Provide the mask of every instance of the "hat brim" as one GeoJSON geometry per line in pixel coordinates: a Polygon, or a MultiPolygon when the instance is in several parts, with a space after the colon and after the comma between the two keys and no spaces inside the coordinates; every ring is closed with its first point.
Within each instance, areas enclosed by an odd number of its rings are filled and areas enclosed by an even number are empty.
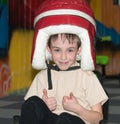
{"type": "Polygon", "coordinates": [[[48,60],[52,60],[52,58],[51,54],[47,51],[46,47],[48,39],[50,36],[50,35],[62,33],[66,33],[66,32],[68,33],[77,34],[81,40],[81,53],[80,57],[76,58],[76,60],[81,60],[81,68],[85,70],[94,70],[95,66],[94,65],[93,56],[94,56],[92,51],[91,50],[91,44],[92,46],[90,39],[89,34],[87,29],[80,27],[72,25],[54,25],[50,26],[43,28],[39,30],[38,31],[36,35],[36,38],[33,40],[37,41],[35,43],[35,47],[32,60],[32,67],[36,69],[44,69],[46,68],[46,64],[45,61],[48,60]]]}

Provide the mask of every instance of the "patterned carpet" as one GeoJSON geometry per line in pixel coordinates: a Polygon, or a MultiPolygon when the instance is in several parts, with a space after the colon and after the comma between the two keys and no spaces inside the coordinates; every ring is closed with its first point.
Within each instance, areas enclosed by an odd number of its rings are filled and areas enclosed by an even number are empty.
{"type": "Polygon", "coordinates": [[[23,102],[23,95],[12,95],[2,98],[0,98],[0,124],[13,124],[13,119],[12,119],[14,115],[20,115],[20,109],[23,102]]]}
{"type": "Polygon", "coordinates": [[[120,82],[117,80],[108,80],[104,81],[104,86],[108,94],[109,98],[109,105],[108,118],[109,122],[113,124],[120,124],[120,82]]]}
{"type": "MultiPolygon", "coordinates": [[[[107,92],[109,96],[109,105],[108,118],[108,122],[105,124],[120,124],[120,84],[118,80],[105,80],[103,83],[103,85],[107,92]]],[[[0,124],[13,124],[13,119],[12,119],[14,115],[19,115],[20,113],[20,109],[23,102],[23,99],[24,95],[12,95],[2,98],[0,98],[0,124]]]]}

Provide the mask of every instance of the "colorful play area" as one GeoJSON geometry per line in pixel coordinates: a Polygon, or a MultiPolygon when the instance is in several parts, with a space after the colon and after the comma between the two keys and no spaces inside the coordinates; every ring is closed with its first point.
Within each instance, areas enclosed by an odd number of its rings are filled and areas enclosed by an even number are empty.
{"type": "MultiPolygon", "coordinates": [[[[35,10],[39,7],[39,5],[42,0],[0,0],[0,97],[3,101],[5,97],[9,100],[9,95],[14,101],[15,99],[20,102],[24,99],[22,98],[27,91],[32,82],[35,75],[40,70],[36,70],[32,68],[31,63],[31,56],[33,37],[34,30],[33,23],[35,10]],[[12,96],[15,95],[15,98],[12,96]],[[17,98],[20,97],[20,99],[17,98]]],[[[96,71],[102,74],[104,80],[109,79],[105,85],[104,83],[106,89],[108,89],[108,92],[112,98],[117,101],[112,101],[111,105],[115,105],[110,108],[110,122],[109,124],[120,124],[120,122],[117,123],[120,114],[119,110],[120,110],[120,81],[120,20],[120,0],[86,0],[92,8],[94,12],[96,20],[96,37],[95,41],[96,61],[96,71]],[[115,123],[112,123],[114,116],[111,115],[117,111],[115,119],[118,119],[115,123]],[[113,83],[115,79],[115,86],[113,83]],[[111,88],[115,88],[112,91],[111,88]],[[117,86],[116,84],[117,81],[117,86]],[[115,95],[116,92],[116,97],[115,95]]],[[[0,107],[4,104],[1,102],[0,107]]],[[[18,111],[14,111],[17,113],[18,115],[18,111]]],[[[14,108],[14,104],[12,107],[14,108]]]]}
{"type": "MultiPolygon", "coordinates": [[[[31,68],[31,52],[33,37],[33,27],[34,13],[36,8],[38,7],[41,0],[15,0],[17,1],[11,0],[0,0],[0,55],[0,95],[1,97],[6,96],[6,95],[15,93],[20,94],[26,92],[26,90],[30,85],[33,79],[33,78],[37,71],[31,68]]],[[[120,19],[120,14],[118,13],[114,14],[114,12],[120,11],[120,6],[115,5],[112,1],[113,0],[105,0],[107,1],[99,0],[92,0],[90,1],[89,1],[91,6],[95,12],[97,33],[96,34],[96,57],[97,69],[103,73],[108,76],[118,76],[120,72],[120,65],[119,61],[120,55],[120,28],[119,30],[120,24],[118,20],[116,23],[112,23],[115,21],[114,18],[111,18],[112,15],[119,19],[120,19]],[[105,5],[107,5],[108,4],[110,8],[111,7],[113,11],[107,11],[105,5]],[[105,14],[110,15],[107,19],[105,15],[105,14]]]]}

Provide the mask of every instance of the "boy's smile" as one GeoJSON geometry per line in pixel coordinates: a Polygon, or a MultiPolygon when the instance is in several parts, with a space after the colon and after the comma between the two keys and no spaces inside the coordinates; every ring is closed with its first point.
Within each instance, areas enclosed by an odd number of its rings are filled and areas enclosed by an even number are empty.
{"type": "Polygon", "coordinates": [[[65,39],[64,37],[64,42],[63,39],[61,37],[57,37],[59,38],[53,41],[51,41],[51,45],[50,49],[48,45],[47,47],[48,51],[52,54],[52,58],[55,64],[62,70],[66,70],[74,64],[76,60],[76,56],[80,51],[78,48],[77,42],[75,39],[73,42],[69,42],[66,37],[65,39]]]}

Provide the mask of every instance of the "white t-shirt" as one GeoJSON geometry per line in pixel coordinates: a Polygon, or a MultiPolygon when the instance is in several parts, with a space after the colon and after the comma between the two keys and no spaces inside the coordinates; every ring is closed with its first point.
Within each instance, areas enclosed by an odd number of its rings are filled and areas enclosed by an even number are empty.
{"type": "MultiPolygon", "coordinates": [[[[59,114],[63,112],[66,112],[63,108],[62,105],[62,100],[63,96],[69,96],[70,92],[72,92],[77,99],[80,105],[89,110],[90,110],[92,106],[97,104],[98,103],[104,104],[107,101],[108,97],[105,92],[99,81],[94,73],[90,71],[84,71],[80,69],[67,71],[61,71],[51,70],[51,74],[52,84],[53,88],[50,90],[48,90],[48,82],[47,73],[47,69],[40,71],[36,76],[33,81],[25,97],[25,100],[34,95],[39,97],[42,98],[43,93],[43,89],[47,89],[48,97],[55,97],[57,100],[57,107],[53,112],[57,114],[59,114]]],[[[67,111],[67,112],[72,114],[77,116],[79,116],[74,113],[70,112],[67,111]]],[[[85,124],[89,124],[91,123],[87,122],[84,120],[87,123],[85,124]]]]}

